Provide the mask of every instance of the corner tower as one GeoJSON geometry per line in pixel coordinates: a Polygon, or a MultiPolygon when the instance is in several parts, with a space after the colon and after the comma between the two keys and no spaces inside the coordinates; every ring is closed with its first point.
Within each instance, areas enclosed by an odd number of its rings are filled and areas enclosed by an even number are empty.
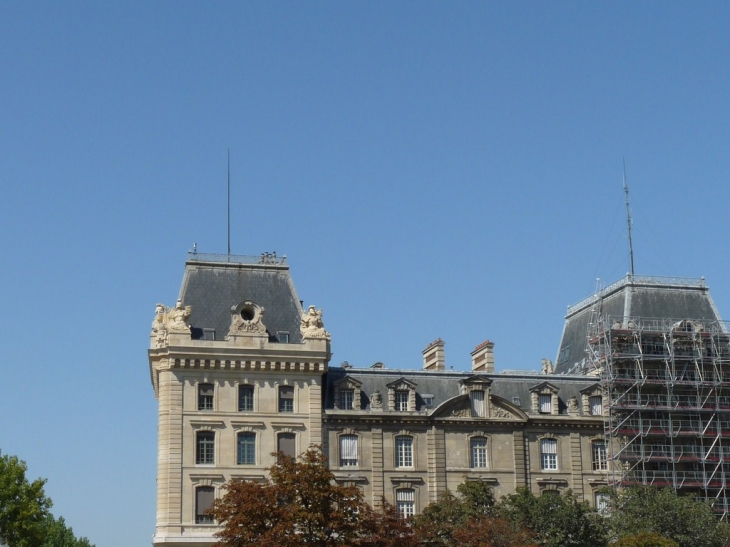
{"type": "Polygon", "coordinates": [[[171,308],[158,303],[150,337],[149,361],[152,384],[158,401],[158,451],[156,531],[152,543],[171,547],[185,545],[213,546],[217,527],[206,513],[214,498],[222,496],[221,488],[230,478],[263,479],[274,460],[271,454],[280,450],[293,456],[322,441],[322,402],[321,383],[330,358],[330,337],[322,323],[322,312],[311,305],[305,313],[291,278],[286,260],[273,254],[250,257],[192,253],[187,260],[178,302],[171,308]]]}

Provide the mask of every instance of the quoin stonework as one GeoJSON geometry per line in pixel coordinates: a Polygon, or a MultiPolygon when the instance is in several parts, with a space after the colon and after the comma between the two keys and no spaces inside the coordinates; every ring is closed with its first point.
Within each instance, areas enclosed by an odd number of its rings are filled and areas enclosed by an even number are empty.
{"type": "Polygon", "coordinates": [[[556,363],[545,359],[537,372],[495,372],[493,341],[478,342],[470,356],[471,371],[458,373],[446,366],[445,342],[437,339],[424,347],[422,369],[395,370],[378,363],[368,368],[330,367],[331,336],[325,328],[323,311],[314,305],[303,306],[294,286],[286,259],[269,253],[254,257],[189,254],[177,303],[156,306],[150,337],[149,361],[152,385],[159,404],[156,531],[154,545],[213,545],[217,526],[205,512],[229,479],[264,480],[278,450],[294,457],[314,444],[322,446],[337,480],[361,488],[367,501],[374,505],[384,496],[405,515],[412,515],[465,481],[484,481],[493,487],[497,498],[525,486],[538,495],[569,490],[599,508],[605,502],[598,490],[608,485],[656,483],[686,489],[717,500],[719,510],[727,506],[724,487],[725,430],[730,436],[730,391],[723,371],[730,362],[730,341],[703,282],[628,278],[569,309],[556,363]],[[660,313],[659,323],[648,323],[643,313],[660,313]],[[642,295],[633,302],[625,292],[642,295]]]}

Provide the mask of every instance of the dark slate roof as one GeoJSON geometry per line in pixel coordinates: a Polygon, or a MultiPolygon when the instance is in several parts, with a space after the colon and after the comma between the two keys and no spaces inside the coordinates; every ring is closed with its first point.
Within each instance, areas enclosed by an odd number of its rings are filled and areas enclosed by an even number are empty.
{"type": "Polygon", "coordinates": [[[425,410],[423,396],[428,395],[434,398],[432,409],[461,394],[460,381],[470,378],[478,377],[492,380],[491,393],[518,406],[525,412],[529,412],[531,408],[531,388],[545,382],[555,385],[559,389],[560,412],[565,413],[568,401],[574,396],[580,401],[580,391],[598,382],[598,378],[586,376],[559,376],[539,374],[477,374],[470,372],[373,369],[364,369],[332,367],[327,371],[325,393],[325,410],[334,408],[334,383],[346,376],[361,382],[361,407],[365,410],[370,403],[369,397],[377,389],[386,400],[388,390],[387,385],[402,377],[416,384],[417,406],[418,411],[425,410]],[[514,399],[519,397],[519,405],[514,399]]]}
{"type": "Polygon", "coordinates": [[[272,341],[276,341],[277,332],[289,332],[289,343],[301,343],[300,323],[302,308],[285,261],[280,259],[263,263],[235,262],[235,256],[233,262],[187,260],[179,298],[184,306],[192,305],[192,312],[188,321],[193,328],[193,338],[203,337],[203,329],[215,329],[215,340],[224,340],[228,334],[231,322],[231,308],[244,301],[252,301],[265,309],[263,320],[272,341]]]}
{"type": "Polygon", "coordinates": [[[629,275],[573,306],[569,307],[556,361],[555,373],[560,374],[578,371],[586,355],[585,351],[589,325],[594,311],[604,317],[610,323],[617,319],[623,321],[627,319],[667,319],[679,321],[687,319],[720,321],[721,319],[703,279],[661,278],[629,275]]]}

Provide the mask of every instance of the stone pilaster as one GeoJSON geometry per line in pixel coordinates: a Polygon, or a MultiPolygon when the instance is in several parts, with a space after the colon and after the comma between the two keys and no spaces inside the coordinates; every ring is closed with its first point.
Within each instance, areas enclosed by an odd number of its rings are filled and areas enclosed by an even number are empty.
{"type": "Polygon", "coordinates": [[[571,487],[574,493],[582,500],[584,492],[583,482],[581,444],[581,438],[579,433],[570,433],[570,445],[571,479],[571,487]]]}
{"type": "Polygon", "coordinates": [[[159,373],[159,396],[158,411],[159,415],[158,436],[158,463],[157,528],[159,533],[164,528],[170,531],[170,526],[179,527],[182,521],[182,383],[175,378],[173,372],[169,370],[164,370],[159,373]]]}
{"type": "Polygon", "coordinates": [[[438,501],[440,494],[444,492],[447,488],[446,479],[446,454],[445,431],[434,426],[428,433],[427,447],[428,451],[429,502],[432,503],[438,501]]]}
{"type": "Polygon", "coordinates": [[[523,432],[521,430],[513,431],[513,439],[515,483],[515,488],[525,487],[527,484],[526,470],[529,465],[529,461],[527,461],[528,455],[525,450],[525,441],[523,432]]]}
{"type": "Polygon", "coordinates": [[[384,495],[384,478],[383,471],[384,467],[383,448],[383,432],[381,428],[374,428],[371,429],[372,441],[372,476],[371,480],[372,486],[372,505],[379,506],[381,500],[384,495]]]}
{"type": "Polygon", "coordinates": [[[315,444],[322,445],[323,441],[322,436],[322,400],[320,379],[314,379],[310,381],[309,390],[309,444],[315,444]]]}

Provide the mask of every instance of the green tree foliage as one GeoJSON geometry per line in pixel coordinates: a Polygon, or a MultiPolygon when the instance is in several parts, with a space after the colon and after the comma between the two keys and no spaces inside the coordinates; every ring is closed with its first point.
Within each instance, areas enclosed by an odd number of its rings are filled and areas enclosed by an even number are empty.
{"type": "Polygon", "coordinates": [[[459,528],[465,525],[470,518],[483,517],[489,515],[495,503],[492,490],[486,483],[477,481],[469,481],[457,486],[457,496],[448,491],[442,495],[440,500],[427,506],[414,520],[414,525],[423,544],[431,546],[455,545],[454,533],[459,528]]]}
{"type": "Polygon", "coordinates": [[[607,544],[604,519],[584,502],[580,502],[570,491],[564,494],[552,493],[537,497],[525,487],[502,499],[495,509],[498,515],[535,533],[535,542],[539,545],[549,547],[601,547],[607,544]]]}
{"type": "Polygon", "coordinates": [[[362,522],[370,512],[369,507],[363,501],[359,490],[355,487],[342,486],[335,483],[333,473],[326,467],[326,459],[319,448],[312,448],[295,460],[279,453],[278,463],[270,468],[270,481],[264,484],[245,481],[232,481],[228,483],[226,496],[215,502],[211,513],[224,528],[216,534],[219,539],[219,545],[236,546],[255,545],[259,547],[295,547],[303,545],[314,545],[324,547],[357,544],[362,533],[362,522]]]}
{"type": "Polygon", "coordinates": [[[48,515],[42,526],[43,534],[43,541],[39,547],[93,547],[86,537],[76,538],[71,527],[67,526],[62,516],[56,519],[52,515],[48,515]]]}
{"type": "Polygon", "coordinates": [[[679,545],[674,541],[654,532],[639,532],[639,533],[618,539],[614,545],[616,547],[679,547],[679,545]]]}
{"type": "Polygon", "coordinates": [[[534,534],[514,523],[502,518],[496,517],[477,516],[471,518],[465,523],[454,531],[453,537],[459,547],[537,547],[534,538],[534,534]]]}
{"type": "Polygon", "coordinates": [[[31,483],[26,477],[26,463],[14,456],[0,454],[0,538],[3,538],[9,547],[36,547],[43,539],[43,526],[48,515],[52,502],[44,493],[45,479],[37,479],[31,483]]]}
{"type": "Polygon", "coordinates": [[[671,539],[681,547],[724,547],[730,544],[730,527],[716,518],[709,504],[697,500],[688,496],[678,496],[672,489],[659,489],[648,487],[633,487],[611,494],[610,501],[611,514],[608,520],[612,537],[622,538],[643,532],[653,532],[671,539]]]}

